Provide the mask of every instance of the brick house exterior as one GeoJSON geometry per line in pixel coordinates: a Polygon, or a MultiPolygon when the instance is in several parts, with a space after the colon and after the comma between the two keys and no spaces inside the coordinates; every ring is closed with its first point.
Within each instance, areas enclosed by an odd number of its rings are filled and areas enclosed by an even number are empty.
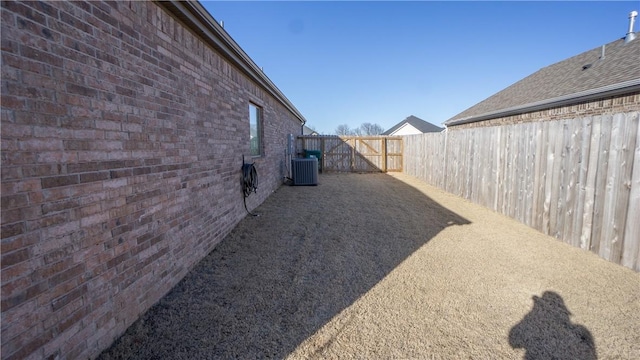
{"type": "Polygon", "coordinates": [[[214,20],[199,3],[118,1],[114,2],[6,2],[2,3],[2,189],[1,267],[2,271],[2,359],[32,358],[93,358],[112,343],[126,328],[184,277],[245,215],[240,179],[243,154],[249,154],[249,103],[259,106],[263,122],[263,155],[254,159],[260,181],[258,192],[247,199],[249,210],[257,206],[283,183],[284,155],[288,133],[298,134],[305,119],[214,20]]]}
{"type": "Polygon", "coordinates": [[[535,111],[518,113],[513,115],[501,116],[481,121],[466,123],[449,127],[452,130],[456,130],[481,127],[500,126],[514,124],[520,124],[532,122],[549,121],[560,120],[564,119],[606,114],[616,114],[636,111],[640,111],[640,92],[632,92],[627,94],[617,95],[594,100],[585,101],[570,105],[551,107],[535,111]]]}

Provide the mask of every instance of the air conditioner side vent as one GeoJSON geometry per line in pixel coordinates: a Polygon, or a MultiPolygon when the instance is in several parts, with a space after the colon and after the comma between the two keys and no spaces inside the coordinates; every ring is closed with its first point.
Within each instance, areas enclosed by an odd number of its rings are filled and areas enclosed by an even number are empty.
{"type": "Polygon", "coordinates": [[[291,160],[291,164],[293,185],[317,185],[318,181],[318,159],[314,158],[296,158],[291,160]]]}

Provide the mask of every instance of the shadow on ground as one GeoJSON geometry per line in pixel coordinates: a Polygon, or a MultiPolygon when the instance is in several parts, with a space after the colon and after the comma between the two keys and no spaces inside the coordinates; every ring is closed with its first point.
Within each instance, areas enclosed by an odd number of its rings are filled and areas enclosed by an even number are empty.
{"type": "Polygon", "coordinates": [[[575,359],[592,360],[597,359],[596,349],[593,337],[588,329],[581,325],[572,323],[570,319],[571,314],[560,295],[554,292],[546,291],[541,297],[533,296],[533,308],[523,319],[509,331],[509,344],[514,348],[524,348],[526,352],[523,358],[527,360],[542,359],[575,359]]]}
{"type": "Polygon", "coordinates": [[[170,292],[128,329],[126,333],[101,355],[101,359],[125,359],[283,358],[295,350],[297,346],[368,291],[415,251],[448,226],[468,224],[467,220],[446,209],[416,189],[384,174],[334,174],[321,176],[317,187],[282,187],[255,211],[261,216],[246,218],[170,292]]]}

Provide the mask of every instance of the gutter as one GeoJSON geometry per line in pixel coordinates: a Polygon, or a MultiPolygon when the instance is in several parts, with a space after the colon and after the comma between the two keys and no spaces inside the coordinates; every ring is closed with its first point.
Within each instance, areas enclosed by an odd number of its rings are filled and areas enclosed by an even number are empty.
{"type": "Polygon", "coordinates": [[[555,107],[565,106],[583,102],[595,100],[607,97],[616,96],[640,91],[640,78],[609,85],[566,95],[512,107],[478,115],[464,118],[449,120],[443,123],[446,126],[453,126],[510,116],[547,109],[555,107]]]}
{"type": "Polygon", "coordinates": [[[156,3],[170,12],[204,40],[208,44],[221,53],[221,55],[235,66],[268,93],[276,99],[299,120],[302,124],[306,124],[306,119],[289,100],[242,49],[214,19],[202,5],[197,1],[184,1],[170,0],[168,1],[157,1],[156,3]]]}

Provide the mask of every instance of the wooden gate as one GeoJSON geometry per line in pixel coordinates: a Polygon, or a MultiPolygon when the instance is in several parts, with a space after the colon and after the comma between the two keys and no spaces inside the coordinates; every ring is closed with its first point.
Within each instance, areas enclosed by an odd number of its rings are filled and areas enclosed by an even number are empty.
{"type": "Polygon", "coordinates": [[[392,136],[348,136],[344,137],[334,136],[298,136],[296,144],[297,156],[304,156],[306,150],[313,150],[320,151],[322,155],[320,166],[323,171],[346,172],[375,172],[402,171],[402,137],[392,136]]]}

